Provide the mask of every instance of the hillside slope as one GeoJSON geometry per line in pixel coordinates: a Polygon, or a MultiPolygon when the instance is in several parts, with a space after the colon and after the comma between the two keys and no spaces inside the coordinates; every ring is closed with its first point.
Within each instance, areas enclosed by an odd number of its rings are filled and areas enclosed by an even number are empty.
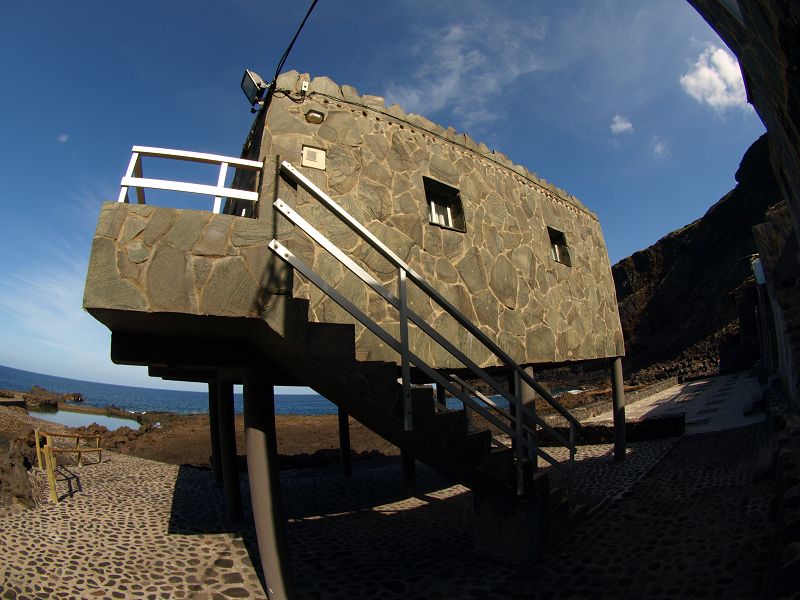
{"type": "Polygon", "coordinates": [[[751,276],[749,257],[755,250],[751,227],[762,222],[767,208],[781,199],[770,164],[769,148],[766,133],[747,150],[736,173],[737,186],[710,208],[702,218],[666,236],[653,245],[622,260],[612,267],[626,347],[626,373],[639,381],[671,376],[689,376],[713,374],[718,371],[719,347],[732,342],[738,335],[738,316],[732,293],[751,276]]]}

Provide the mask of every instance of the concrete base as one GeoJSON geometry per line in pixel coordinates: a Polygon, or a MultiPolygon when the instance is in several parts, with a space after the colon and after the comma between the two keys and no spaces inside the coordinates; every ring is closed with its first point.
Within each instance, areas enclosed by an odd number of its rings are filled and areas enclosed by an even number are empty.
{"type": "Polygon", "coordinates": [[[475,492],[473,496],[474,532],[474,543],[477,550],[521,564],[533,564],[541,558],[547,535],[544,503],[527,498],[510,495],[496,496],[475,492]]]}

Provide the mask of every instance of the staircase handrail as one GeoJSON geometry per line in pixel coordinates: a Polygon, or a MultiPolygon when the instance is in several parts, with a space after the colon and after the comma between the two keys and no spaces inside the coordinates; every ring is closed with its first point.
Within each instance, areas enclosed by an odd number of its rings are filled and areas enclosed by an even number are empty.
{"type": "Polygon", "coordinates": [[[575,426],[580,426],[580,422],[553,398],[547,390],[526,373],[521,366],[478,328],[413,269],[334,201],[329,198],[323,191],[287,161],[282,161],[280,170],[299,183],[352,230],[371,245],[377,252],[396,267],[405,271],[411,280],[473,335],[508,367],[516,371],[522,379],[542,397],[563,417],[575,426]]]}
{"type": "MultiPolygon", "coordinates": [[[[269,245],[270,250],[298,271],[390,347],[398,353],[402,352],[401,343],[374,321],[316,273],[290,250],[273,238],[269,245]]],[[[435,383],[444,387],[454,396],[510,437],[514,438],[516,432],[498,416],[476,401],[472,397],[453,385],[449,380],[414,353],[409,351],[409,360],[435,383]]],[[[524,448],[542,457],[563,472],[570,474],[557,460],[536,446],[528,438],[519,438],[518,448],[524,448]]],[[[503,416],[511,416],[506,410],[498,409],[503,416]]]]}
{"type": "MultiPolygon", "coordinates": [[[[314,284],[391,348],[399,353],[401,349],[401,343],[396,339],[316,273],[290,250],[273,238],[268,247],[277,255],[301,273],[314,284]]],[[[513,436],[513,431],[509,425],[479,404],[467,394],[457,388],[441,374],[430,366],[421,358],[409,350],[410,360],[426,375],[436,383],[446,387],[451,394],[469,406],[505,433],[513,436]]]]}
{"type": "Polygon", "coordinates": [[[279,198],[274,201],[275,208],[351,271],[399,312],[400,340],[396,339],[351,302],[278,241],[274,239],[269,244],[269,249],[295,268],[391,348],[400,354],[403,391],[404,427],[409,431],[413,429],[410,367],[412,363],[432,381],[449,392],[512,438],[516,447],[517,493],[524,494],[523,460],[527,455],[540,456],[560,469],[565,470],[554,458],[539,448],[535,442],[535,432],[526,425],[526,417],[544,429],[569,450],[569,468],[567,472],[571,491],[573,467],[575,454],[574,431],[579,422],[519,365],[423,278],[318,187],[287,161],[281,161],[280,170],[311,194],[398,270],[398,298],[279,198]],[[512,370],[514,393],[509,393],[488,373],[442,336],[408,306],[407,295],[407,278],[413,282],[490,351],[512,370]],[[431,367],[410,350],[408,342],[408,324],[409,320],[507,400],[514,411],[505,411],[481,393],[476,396],[486,403],[486,407],[477,402],[464,389],[476,390],[459,379],[462,388],[455,387],[452,381],[431,367]],[[521,401],[522,381],[538,393],[569,422],[570,431],[569,440],[557,433],[521,401]],[[485,407],[493,408],[513,423],[514,430],[485,407]]]}
{"type": "MultiPolygon", "coordinates": [[[[322,234],[282,200],[278,198],[273,204],[275,208],[289,220],[316,241],[335,258],[390,304],[399,311],[402,304],[400,300],[322,234]]],[[[439,333],[423,318],[408,307],[407,312],[408,319],[415,323],[418,327],[463,364],[471,371],[492,387],[498,395],[502,396],[513,406],[516,402],[515,397],[507,390],[502,387],[497,380],[473,361],[439,333]]],[[[565,446],[569,445],[567,440],[536,415],[529,407],[523,405],[523,414],[545,429],[552,437],[560,442],[565,446]]],[[[503,411],[510,419],[511,415],[503,411]]]]}
{"type": "MultiPolygon", "coordinates": [[[[491,406],[498,412],[513,419],[513,416],[504,409],[498,406],[482,393],[454,374],[450,374],[451,379],[465,388],[472,395],[479,397],[482,401],[491,406]]],[[[568,471],[557,460],[537,446],[525,440],[525,447],[534,452],[552,465],[568,474],[568,471]]],[[[561,441],[563,446],[569,447],[569,443],[557,432],[545,422],[536,417],[536,422],[555,439],[561,441]]]]}

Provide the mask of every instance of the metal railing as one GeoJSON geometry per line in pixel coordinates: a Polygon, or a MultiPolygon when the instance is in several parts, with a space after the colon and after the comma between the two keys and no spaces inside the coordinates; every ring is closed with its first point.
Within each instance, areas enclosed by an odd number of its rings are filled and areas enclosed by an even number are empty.
{"type": "Polygon", "coordinates": [[[35,429],[34,434],[38,468],[45,473],[49,489],[50,499],[54,504],[58,504],[58,497],[56,485],[56,472],[58,468],[56,457],[56,453],[70,453],[78,455],[78,466],[82,466],[82,458],[84,453],[96,453],[98,457],[97,462],[101,464],[103,449],[100,445],[101,435],[88,434],[53,433],[35,429]],[[74,447],[63,442],[58,447],[55,441],[60,438],[75,441],[74,447]],[[81,441],[87,441],[94,440],[94,446],[81,445],[81,441]]]}
{"type": "Polygon", "coordinates": [[[261,171],[263,167],[262,162],[211,154],[171,149],[137,146],[133,146],[131,157],[127,171],[120,184],[121,187],[117,202],[129,202],[128,189],[135,188],[138,204],[145,204],[145,188],[182,192],[213,196],[214,200],[213,213],[220,214],[223,198],[248,201],[255,203],[258,201],[258,192],[241,190],[224,186],[229,166],[244,170],[261,171]],[[220,165],[216,185],[210,185],[161,179],[143,178],[142,157],[150,157],[220,165]]]}
{"type": "MultiPolygon", "coordinates": [[[[510,437],[515,451],[518,495],[524,493],[524,460],[531,458],[535,469],[537,455],[567,475],[571,503],[575,452],[574,433],[579,422],[518,364],[415,271],[291,164],[284,160],[280,167],[281,172],[307,191],[398,270],[398,295],[393,294],[282,200],[278,198],[274,203],[274,208],[323,248],[399,312],[399,340],[375,322],[281,243],[274,239],[269,244],[270,249],[330,297],[353,317],[400,355],[403,396],[403,412],[404,430],[413,430],[410,364],[510,437]],[[412,282],[462,326],[511,371],[514,384],[514,392],[509,392],[492,376],[444,337],[408,306],[408,281],[412,282]],[[496,394],[506,399],[514,410],[507,410],[454,374],[446,376],[431,367],[409,348],[409,321],[414,324],[480,379],[487,383],[496,394]],[[569,439],[565,438],[522,402],[523,383],[531,388],[569,422],[569,439]],[[569,462],[567,468],[536,444],[535,429],[538,425],[569,451],[569,462]]],[[[508,446],[493,438],[494,445],[508,446]]]]}

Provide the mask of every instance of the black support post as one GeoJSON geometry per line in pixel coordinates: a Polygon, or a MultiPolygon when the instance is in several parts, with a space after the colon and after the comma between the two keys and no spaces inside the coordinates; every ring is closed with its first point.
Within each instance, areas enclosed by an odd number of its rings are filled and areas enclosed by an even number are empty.
{"type": "Polygon", "coordinates": [[[348,477],[352,476],[351,446],[350,441],[349,415],[347,411],[341,407],[337,407],[338,423],[339,439],[340,445],[342,470],[343,476],[348,477]]]}
{"type": "Polygon", "coordinates": [[[446,389],[442,384],[435,384],[436,392],[436,396],[437,402],[446,407],[446,399],[447,401],[446,389]]]}
{"type": "MultiPolygon", "coordinates": [[[[521,381],[521,401],[523,406],[535,415],[536,411],[535,403],[537,395],[534,389],[523,380],[521,381]]],[[[534,449],[538,447],[538,442],[536,438],[536,425],[534,421],[530,421],[524,420],[530,431],[526,433],[526,437],[531,443],[534,449]]],[[[538,469],[538,455],[532,450],[529,455],[534,472],[538,469]]],[[[532,366],[527,366],[524,370],[529,377],[533,378],[534,372],[532,366]]]]}
{"type": "Polygon", "coordinates": [[[242,521],[243,514],[237,464],[235,424],[234,417],[234,403],[233,384],[228,382],[218,382],[218,419],[220,443],[220,454],[224,487],[227,501],[228,515],[232,521],[242,521]]]}
{"type": "Polygon", "coordinates": [[[219,411],[218,390],[216,381],[208,383],[209,405],[209,423],[211,446],[211,459],[214,478],[217,487],[223,487],[223,478],[220,449],[219,411]]]}
{"type": "Polygon", "coordinates": [[[622,365],[622,361],[621,357],[617,357],[610,360],[612,385],[613,405],[614,439],[614,455],[615,461],[620,462],[624,460],[626,451],[625,399],[622,365]]]}
{"type": "Polygon", "coordinates": [[[246,371],[244,375],[244,413],[248,471],[255,527],[260,557],[266,584],[266,590],[270,600],[281,600],[294,598],[294,593],[285,535],[280,496],[280,483],[277,464],[277,445],[274,408],[274,389],[271,381],[259,372],[246,371]]]}

